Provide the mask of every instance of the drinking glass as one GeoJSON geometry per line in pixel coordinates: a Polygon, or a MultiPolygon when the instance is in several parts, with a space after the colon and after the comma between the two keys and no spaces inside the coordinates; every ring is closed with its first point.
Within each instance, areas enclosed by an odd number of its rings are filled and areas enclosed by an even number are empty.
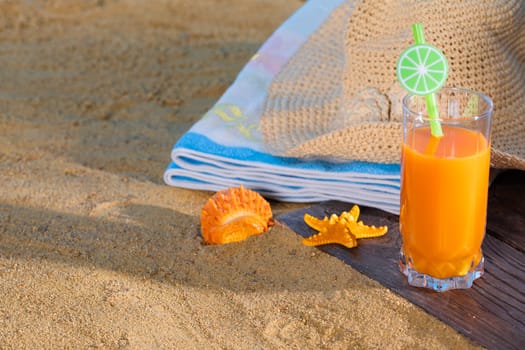
{"type": "Polygon", "coordinates": [[[424,96],[408,95],[403,99],[403,135],[401,169],[400,226],[402,241],[399,264],[401,271],[407,276],[409,285],[429,288],[439,292],[451,289],[470,288],[474,280],[483,275],[484,260],[481,248],[485,233],[490,162],[490,135],[493,104],[490,98],[481,93],[464,88],[446,87],[435,93],[439,114],[439,119],[444,135],[438,138],[432,135],[424,96]]]}

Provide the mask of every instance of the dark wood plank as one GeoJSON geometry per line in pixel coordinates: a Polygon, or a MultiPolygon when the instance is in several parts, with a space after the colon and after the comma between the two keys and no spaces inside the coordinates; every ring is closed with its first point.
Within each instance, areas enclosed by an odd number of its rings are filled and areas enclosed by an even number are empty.
{"type": "Polygon", "coordinates": [[[525,252],[525,171],[511,170],[502,173],[498,175],[493,183],[489,192],[489,207],[487,224],[487,228],[491,234],[504,241],[515,248],[525,252]]]}
{"type": "MultiPolygon", "coordinates": [[[[525,254],[523,250],[524,226],[519,226],[523,219],[523,200],[525,193],[523,186],[524,172],[509,174],[495,181],[491,187],[490,200],[491,212],[496,205],[496,213],[490,213],[488,221],[488,233],[484,241],[483,249],[486,260],[484,276],[475,282],[473,288],[466,290],[456,290],[440,293],[429,290],[409,286],[404,275],[400,272],[397,264],[401,241],[398,228],[398,217],[373,208],[361,207],[361,217],[364,222],[389,226],[389,233],[380,239],[360,240],[358,248],[350,249],[336,245],[328,245],[318,248],[336,257],[422,308],[479,344],[490,349],[525,349],[525,254]]],[[[311,207],[280,215],[276,220],[286,225],[304,237],[316,233],[303,222],[304,212],[321,218],[331,214],[349,210],[353,204],[334,201],[329,201],[311,207]]]]}

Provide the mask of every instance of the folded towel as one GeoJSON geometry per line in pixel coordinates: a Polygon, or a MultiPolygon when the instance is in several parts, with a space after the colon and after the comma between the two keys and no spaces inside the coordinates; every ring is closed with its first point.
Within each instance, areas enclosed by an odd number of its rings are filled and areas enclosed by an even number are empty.
{"type": "Polygon", "coordinates": [[[399,195],[400,165],[357,161],[343,162],[313,159],[309,160],[271,155],[263,141],[260,128],[260,119],[268,89],[275,75],[282,69],[286,69],[287,62],[343,0],[309,0],[273,33],[241,71],[234,82],[211,109],[176,142],[171,153],[171,161],[164,174],[164,180],[168,185],[193,189],[217,191],[228,187],[241,185],[257,191],[266,197],[289,202],[314,202],[326,200],[340,200],[378,208],[393,213],[399,213],[399,195]]]}

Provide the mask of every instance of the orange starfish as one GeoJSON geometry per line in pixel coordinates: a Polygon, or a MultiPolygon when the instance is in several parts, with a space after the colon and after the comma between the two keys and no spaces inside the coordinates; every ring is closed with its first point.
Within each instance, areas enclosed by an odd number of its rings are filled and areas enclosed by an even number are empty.
{"type": "Polygon", "coordinates": [[[308,214],[304,214],[304,220],[307,225],[319,232],[309,238],[303,238],[302,243],[308,246],[315,246],[332,243],[340,244],[346,247],[351,248],[357,246],[357,239],[377,237],[384,235],[388,230],[387,226],[382,226],[378,227],[365,225],[362,221],[358,221],[360,210],[358,206],[354,205],[350,211],[341,213],[341,215],[332,214],[330,218],[326,217],[321,220],[314,217],[308,214]]]}
{"type": "Polygon", "coordinates": [[[333,243],[341,244],[348,248],[351,248],[357,246],[357,239],[350,231],[346,225],[334,214],[329,219],[325,216],[324,220],[320,220],[306,213],[304,217],[305,222],[311,227],[318,231],[318,233],[308,238],[303,238],[302,243],[308,246],[315,246],[333,243]]]}

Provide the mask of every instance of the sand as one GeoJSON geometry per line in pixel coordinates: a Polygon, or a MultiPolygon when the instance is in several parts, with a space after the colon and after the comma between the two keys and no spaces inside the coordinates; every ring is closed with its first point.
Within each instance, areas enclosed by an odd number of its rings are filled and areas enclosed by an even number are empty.
{"type": "MultiPolygon", "coordinates": [[[[279,224],[268,232],[240,243],[221,246],[204,245],[199,230],[200,208],[213,193],[169,187],[161,180],[173,143],[216,102],[251,56],[278,25],[302,5],[302,1],[262,0],[143,0],[28,0],[0,2],[0,307],[0,349],[275,349],[474,348],[473,344],[445,324],[331,256],[301,244],[298,234],[279,224]]],[[[271,203],[275,215],[307,204],[271,203]]]]}

